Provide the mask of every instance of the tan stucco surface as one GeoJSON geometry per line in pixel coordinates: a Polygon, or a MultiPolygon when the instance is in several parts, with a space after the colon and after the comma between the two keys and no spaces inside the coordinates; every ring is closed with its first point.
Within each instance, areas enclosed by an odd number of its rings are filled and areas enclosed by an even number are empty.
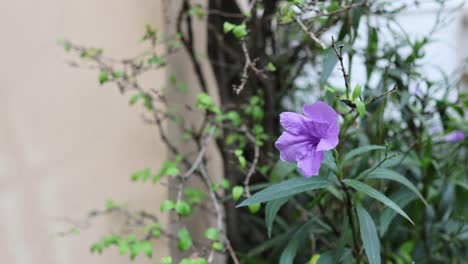
{"type": "MultiPolygon", "coordinates": [[[[145,23],[162,24],[160,1],[148,0],[46,0],[42,1],[24,0],[0,1],[0,99],[0,263],[17,264],[42,263],[46,264],[111,263],[129,263],[129,259],[120,257],[114,250],[101,256],[89,254],[89,245],[105,234],[115,231],[118,219],[106,216],[92,223],[90,230],[83,230],[79,236],[61,238],[53,235],[67,227],[58,218],[66,217],[81,220],[91,209],[104,207],[104,200],[111,199],[127,203],[130,208],[145,208],[158,212],[158,203],[167,196],[167,191],[160,186],[132,184],[129,179],[132,172],[145,167],[157,168],[166,155],[157,135],[156,129],[141,122],[141,109],[128,107],[128,97],[121,96],[113,85],[98,86],[96,72],[90,70],[71,68],[66,65],[66,54],[57,44],[57,40],[63,37],[82,44],[101,47],[112,56],[131,56],[142,50],[139,43],[145,23]]],[[[146,78],[156,86],[166,81],[165,73],[161,71],[146,78]]],[[[169,254],[165,241],[157,245],[156,257],[169,254]]],[[[138,263],[150,263],[141,258],[138,263]]]]}

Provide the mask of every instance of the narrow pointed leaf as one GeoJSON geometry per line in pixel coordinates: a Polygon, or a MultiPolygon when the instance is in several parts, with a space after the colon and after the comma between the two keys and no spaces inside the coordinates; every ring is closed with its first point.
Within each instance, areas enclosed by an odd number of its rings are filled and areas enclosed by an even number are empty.
{"type": "Polygon", "coordinates": [[[371,197],[381,202],[390,208],[394,210],[402,216],[404,217],[414,225],[414,223],[409,217],[398,205],[383,194],[368,185],[363,183],[356,180],[348,179],[346,179],[342,181],[347,185],[358,191],[365,193],[371,197]]]}
{"type": "Polygon", "coordinates": [[[286,247],[283,251],[281,255],[279,263],[282,264],[293,264],[294,259],[300,247],[304,245],[304,242],[307,238],[310,233],[314,233],[318,232],[323,231],[321,227],[316,223],[315,219],[312,219],[305,223],[294,233],[286,247]]]}
{"type": "Polygon", "coordinates": [[[368,260],[370,264],[381,264],[380,249],[380,242],[377,233],[375,225],[371,217],[367,211],[363,207],[359,206],[357,208],[357,213],[359,222],[361,238],[363,242],[364,247],[368,260]]]}
{"type": "Polygon", "coordinates": [[[261,191],[256,193],[236,206],[239,207],[247,206],[252,204],[265,202],[274,200],[286,197],[311,190],[325,188],[332,185],[332,182],[324,177],[318,176],[310,178],[293,178],[271,186],[261,191]]]}
{"type": "Polygon", "coordinates": [[[416,194],[425,205],[428,206],[427,202],[422,195],[414,185],[412,182],[411,182],[405,177],[397,172],[391,170],[380,168],[373,171],[375,172],[370,173],[368,177],[366,178],[375,179],[382,179],[395,181],[400,183],[405,186],[416,194]]]}
{"type": "MultiPolygon", "coordinates": [[[[404,208],[411,202],[416,199],[416,197],[410,190],[403,188],[402,189],[391,196],[390,198],[397,204],[402,208],[404,208]]],[[[379,231],[380,236],[383,237],[388,229],[388,228],[393,220],[397,214],[395,211],[389,208],[385,208],[380,216],[380,220],[379,231]]]]}
{"type": "Polygon", "coordinates": [[[289,197],[285,197],[280,199],[279,199],[268,202],[266,206],[265,213],[265,224],[267,228],[268,233],[268,237],[271,238],[271,234],[274,221],[275,218],[278,212],[283,205],[287,202],[289,197]]]}
{"type": "Polygon", "coordinates": [[[386,149],[385,146],[372,145],[369,145],[365,146],[359,147],[347,153],[344,157],[343,161],[343,165],[345,164],[352,159],[358,156],[371,151],[376,150],[384,150],[386,149]]]}

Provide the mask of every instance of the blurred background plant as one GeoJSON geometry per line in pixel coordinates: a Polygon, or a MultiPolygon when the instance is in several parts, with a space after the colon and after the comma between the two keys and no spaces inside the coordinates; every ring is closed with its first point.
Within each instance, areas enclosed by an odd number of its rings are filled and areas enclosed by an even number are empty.
{"type": "Polygon", "coordinates": [[[107,200],[105,209],[91,212],[88,219],[106,214],[120,214],[127,218],[123,234],[106,235],[91,246],[91,251],[100,253],[110,247],[117,247],[120,253],[134,259],[139,255],[153,256],[151,240],[163,237],[173,240],[180,253],[160,259],[156,263],[297,263],[461,263],[468,259],[467,197],[467,124],[468,93],[462,89],[463,65],[454,72],[438,71],[439,75],[427,73],[425,48],[436,40],[432,38],[450,20],[451,12],[445,8],[447,0],[430,1],[440,9],[428,35],[422,37],[409,35],[399,22],[398,15],[407,9],[420,10],[424,4],[417,1],[340,1],[274,0],[250,1],[241,7],[234,1],[209,0],[206,7],[188,0],[182,0],[174,25],[176,34],[163,34],[148,24],[140,41],[148,45],[148,50],[132,58],[119,59],[107,57],[103,49],[81,46],[67,40],[60,41],[65,50],[80,57],[70,65],[96,69],[99,84],[114,84],[120,92],[131,94],[129,105],[143,104],[146,109],[144,121],[157,126],[162,140],[172,154],[172,158],[163,163],[159,172],[144,168],[131,175],[131,182],[164,185],[173,192],[172,198],[160,204],[160,211],[172,215],[171,226],[162,226],[157,216],[145,211],[135,211],[115,201],[107,200]],[[280,134],[279,113],[286,111],[300,112],[303,104],[326,100],[340,115],[340,142],[336,150],[327,153],[319,176],[308,179],[302,177],[294,164],[281,161],[273,144],[280,134]],[[170,55],[182,51],[188,52],[200,90],[191,104],[183,104],[168,97],[165,92],[187,94],[192,85],[171,74],[164,90],[151,89],[141,84],[140,75],[166,67],[170,55]],[[204,237],[194,239],[188,220],[196,210],[216,221],[203,227],[204,237]],[[206,151],[213,141],[221,154],[224,171],[221,179],[210,171],[206,151]],[[206,20],[207,43],[205,56],[199,55],[205,51],[196,49],[193,23],[206,20]],[[207,77],[200,65],[201,60],[208,60],[213,70],[219,103],[209,94],[207,77]],[[202,123],[195,125],[189,122],[191,115],[202,116],[202,123]],[[204,187],[192,186],[190,178],[199,178],[204,187]],[[175,140],[171,133],[179,130],[181,137],[175,140]],[[157,51],[158,44],[165,47],[164,54],[157,51]],[[234,208],[240,201],[244,207],[234,208]],[[189,152],[182,146],[191,146],[189,152]]]}

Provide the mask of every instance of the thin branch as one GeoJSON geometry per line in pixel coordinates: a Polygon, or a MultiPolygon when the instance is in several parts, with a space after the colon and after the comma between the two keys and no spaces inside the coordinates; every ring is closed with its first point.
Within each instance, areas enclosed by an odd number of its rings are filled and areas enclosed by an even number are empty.
{"type": "Polygon", "coordinates": [[[325,49],[326,46],[325,45],[311,30],[309,30],[302,20],[298,14],[295,18],[295,19],[297,23],[301,28],[304,33],[305,33],[315,42],[323,49],[325,49]]]}
{"type": "Polygon", "coordinates": [[[342,45],[340,45],[337,49],[334,37],[332,35],[332,47],[335,52],[336,56],[337,56],[340,63],[342,73],[345,84],[346,90],[346,95],[348,99],[350,96],[350,92],[349,77],[344,66],[342,51],[344,46],[342,45]]]}

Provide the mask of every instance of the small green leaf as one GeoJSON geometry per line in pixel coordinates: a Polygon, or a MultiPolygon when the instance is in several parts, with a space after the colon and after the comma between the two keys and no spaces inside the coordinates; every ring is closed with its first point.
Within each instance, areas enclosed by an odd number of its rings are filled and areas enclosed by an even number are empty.
{"type": "Polygon", "coordinates": [[[359,222],[361,238],[363,242],[364,248],[370,264],[381,264],[380,249],[380,242],[377,233],[375,225],[371,217],[365,209],[361,206],[357,206],[357,213],[359,222]]]}
{"type": "Polygon", "coordinates": [[[266,67],[268,71],[273,72],[275,72],[277,70],[275,65],[271,62],[269,62],[266,67]]]}
{"type": "Polygon", "coordinates": [[[222,251],[223,249],[223,244],[220,242],[213,242],[212,245],[213,249],[215,249],[217,251],[222,251]]]}
{"type": "Polygon", "coordinates": [[[223,27],[223,32],[226,34],[233,30],[236,26],[236,25],[229,22],[224,22],[223,27]]]}
{"type": "Polygon", "coordinates": [[[153,65],[162,66],[166,64],[166,61],[162,58],[158,56],[154,55],[152,56],[148,59],[148,64],[153,65]]]}
{"type": "Polygon", "coordinates": [[[116,79],[120,78],[124,76],[124,72],[122,71],[114,71],[113,73],[113,77],[116,79]]]}
{"type": "Polygon", "coordinates": [[[163,212],[166,212],[171,210],[174,209],[174,202],[169,200],[165,200],[161,205],[160,209],[162,213],[163,212]]]}
{"type": "Polygon", "coordinates": [[[265,209],[265,224],[267,228],[268,233],[268,237],[271,238],[271,233],[273,228],[273,224],[276,216],[281,207],[288,201],[289,197],[286,197],[279,199],[268,202],[265,209]]]}
{"type": "Polygon", "coordinates": [[[192,240],[190,234],[186,228],[183,228],[178,231],[178,239],[179,237],[178,247],[181,251],[185,252],[186,251],[192,247],[192,240]]]}
{"type": "Polygon", "coordinates": [[[244,37],[248,34],[247,31],[246,25],[245,24],[241,24],[234,27],[234,29],[232,29],[232,32],[236,38],[240,39],[244,37]]]}
{"type": "Polygon", "coordinates": [[[215,228],[209,227],[211,228],[206,229],[205,233],[205,237],[209,239],[210,240],[216,241],[220,239],[220,235],[219,230],[218,230],[215,228]]]}
{"type": "Polygon", "coordinates": [[[366,113],[366,107],[364,103],[358,100],[357,100],[354,102],[356,106],[358,112],[361,117],[364,117],[366,113]]]}
{"type": "Polygon", "coordinates": [[[151,178],[151,170],[149,168],[145,168],[145,169],[138,171],[137,171],[131,175],[131,180],[133,181],[137,181],[141,180],[142,181],[146,181],[150,176],[151,178]]]}
{"type": "Polygon", "coordinates": [[[180,201],[176,203],[175,208],[176,212],[180,215],[182,216],[186,216],[190,214],[192,210],[191,209],[190,205],[186,202],[184,201],[180,201]]]}
{"type": "Polygon", "coordinates": [[[352,100],[355,101],[361,94],[361,85],[358,84],[354,89],[352,95],[352,100]]]}
{"type": "Polygon", "coordinates": [[[149,241],[145,241],[141,243],[141,247],[143,252],[147,255],[148,258],[151,258],[153,254],[153,248],[150,242],[149,241]]]}
{"type": "Polygon", "coordinates": [[[321,176],[316,176],[311,178],[295,178],[287,180],[269,187],[261,191],[256,193],[236,206],[239,207],[247,206],[252,204],[265,202],[282,198],[294,195],[300,193],[317,189],[325,188],[334,184],[326,178],[321,176]]]}
{"type": "Polygon", "coordinates": [[[410,222],[414,225],[414,223],[409,217],[398,205],[383,194],[368,185],[356,180],[350,179],[346,179],[342,181],[347,185],[358,191],[365,193],[371,197],[381,202],[390,208],[391,208],[404,217],[410,222]]]}
{"type": "Polygon", "coordinates": [[[229,189],[230,187],[230,183],[227,179],[223,179],[221,182],[220,186],[224,189],[229,189]]]}
{"type": "Polygon", "coordinates": [[[185,93],[188,91],[188,87],[187,83],[183,82],[179,82],[181,83],[178,83],[177,87],[180,92],[185,93]]]}
{"type": "Polygon", "coordinates": [[[257,204],[252,204],[248,205],[249,211],[253,214],[257,213],[261,208],[261,203],[255,203],[257,204]]]}
{"type": "Polygon", "coordinates": [[[244,188],[241,186],[236,186],[232,189],[232,193],[233,199],[234,201],[238,201],[241,197],[244,192],[244,188]]]}
{"type": "Polygon", "coordinates": [[[107,200],[106,203],[106,209],[109,210],[114,209],[116,207],[113,201],[111,200],[107,200]]]}
{"type": "Polygon", "coordinates": [[[179,175],[180,171],[177,167],[173,166],[171,166],[167,168],[166,173],[167,175],[175,177],[175,176],[179,175]]]}
{"type": "Polygon", "coordinates": [[[124,255],[128,253],[130,251],[130,247],[129,247],[128,243],[127,243],[124,241],[120,241],[118,244],[118,250],[120,255],[124,255]]]}
{"type": "Polygon", "coordinates": [[[167,257],[163,257],[162,260],[162,264],[172,264],[173,262],[172,257],[170,256],[165,256],[167,257]]]}
{"type": "Polygon", "coordinates": [[[101,71],[99,75],[99,82],[101,85],[109,81],[109,75],[107,71],[101,71]]]}

